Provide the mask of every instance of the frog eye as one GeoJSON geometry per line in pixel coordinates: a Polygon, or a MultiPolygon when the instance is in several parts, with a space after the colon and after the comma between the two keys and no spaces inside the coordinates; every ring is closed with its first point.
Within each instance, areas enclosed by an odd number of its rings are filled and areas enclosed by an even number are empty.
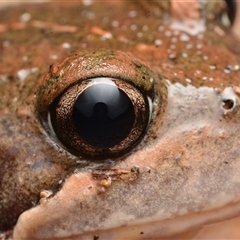
{"type": "MultiPolygon", "coordinates": [[[[44,127],[48,133],[59,141],[61,146],[80,158],[105,159],[112,157],[118,157],[126,153],[138,144],[145,134],[151,119],[153,101],[156,94],[154,90],[154,84],[156,78],[158,78],[157,82],[162,83],[159,73],[154,72],[150,69],[142,62],[129,53],[118,51],[101,50],[93,51],[90,50],[77,53],[67,58],[60,64],[56,63],[51,66],[49,72],[39,83],[40,84],[37,102],[37,108],[44,127]]],[[[166,87],[163,83],[161,87],[165,92],[166,87]]],[[[162,96],[158,96],[160,102],[162,96]]]]}
{"type": "Polygon", "coordinates": [[[61,142],[75,153],[90,157],[103,157],[117,155],[122,152],[126,152],[127,150],[138,142],[141,138],[147,127],[150,115],[149,99],[145,96],[134,86],[124,80],[108,78],[95,78],[82,81],[70,87],[51,105],[50,114],[50,120],[54,131],[61,142]]]}

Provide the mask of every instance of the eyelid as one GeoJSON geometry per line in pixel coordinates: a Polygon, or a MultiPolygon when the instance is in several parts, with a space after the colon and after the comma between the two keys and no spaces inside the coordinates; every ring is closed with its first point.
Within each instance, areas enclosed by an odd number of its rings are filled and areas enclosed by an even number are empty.
{"type": "Polygon", "coordinates": [[[79,81],[91,78],[102,77],[107,77],[125,79],[130,82],[131,82],[140,89],[148,96],[153,99],[154,93],[154,79],[159,79],[159,74],[150,69],[141,61],[133,56],[132,54],[120,51],[113,51],[101,49],[102,50],[81,51],[67,58],[61,63],[55,63],[50,67],[49,71],[45,77],[38,82],[39,88],[37,95],[37,105],[36,107],[41,117],[43,117],[44,121],[47,121],[47,115],[48,109],[52,102],[63,92],[69,87],[79,81]]]}

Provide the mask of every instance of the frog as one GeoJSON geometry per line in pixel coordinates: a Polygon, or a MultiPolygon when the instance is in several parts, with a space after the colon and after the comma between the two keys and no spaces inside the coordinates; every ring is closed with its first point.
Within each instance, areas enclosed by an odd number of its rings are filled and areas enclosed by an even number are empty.
{"type": "MultiPolygon", "coordinates": [[[[240,89],[239,80],[240,75],[237,16],[228,18],[226,12],[227,6],[233,12],[239,8],[239,3],[219,1],[214,2],[202,1],[181,2],[177,1],[115,1],[109,2],[84,0],[80,2],[67,2],[31,3],[5,7],[0,14],[1,49],[0,56],[0,137],[0,217],[0,235],[2,239],[162,239],[180,238],[185,234],[190,238],[198,235],[198,230],[207,225],[239,216],[240,208],[240,181],[238,171],[240,163],[239,140],[240,121],[239,116],[240,89]],[[81,93],[95,86],[102,86],[117,89],[129,98],[135,117],[129,134],[120,141],[106,147],[95,147],[88,135],[80,140],[73,118],[73,111],[81,93]]],[[[113,134],[123,131],[123,126],[113,134]]]]}

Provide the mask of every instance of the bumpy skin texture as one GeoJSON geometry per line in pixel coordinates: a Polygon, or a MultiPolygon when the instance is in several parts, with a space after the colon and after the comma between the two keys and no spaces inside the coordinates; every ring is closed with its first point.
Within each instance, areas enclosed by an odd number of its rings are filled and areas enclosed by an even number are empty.
{"type": "MultiPolygon", "coordinates": [[[[212,18],[204,23],[196,15],[189,26],[188,19],[172,19],[170,5],[156,7],[154,2],[136,4],[116,1],[106,3],[96,2],[90,5],[86,3],[67,3],[31,5],[5,9],[0,14],[1,47],[0,56],[0,213],[0,231],[12,230],[20,214],[38,204],[38,206],[23,214],[20,218],[13,234],[13,238],[53,238],[85,235],[91,239],[95,235],[104,236],[104,229],[113,229],[123,226],[147,224],[152,221],[159,222],[183,216],[213,211],[238,202],[240,198],[240,182],[238,171],[240,166],[239,133],[240,128],[239,111],[239,54],[238,41],[212,18]],[[72,57],[62,60],[75,51],[87,51],[94,64],[101,66],[105,58],[97,56],[99,48],[115,53],[119,51],[140,62],[142,68],[148,67],[152,75],[154,88],[154,99],[153,112],[148,130],[139,145],[127,154],[116,159],[98,160],[91,160],[71,154],[52,134],[47,122],[47,111],[49,105],[65,86],[61,82],[61,70],[72,57]],[[40,199],[39,193],[44,190],[51,190],[55,194],[48,199],[40,199]],[[236,104],[228,109],[223,103],[224,98],[232,101],[236,104]],[[49,66],[56,60],[61,63],[52,66],[46,76],[49,66]],[[59,73],[56,78],[49,78],[55,71],[59,73]],[[111,186],[103,180],[111,178],[111,186]],[[95,173],[98,169],[103,169],[97,177],[95,173]]],[[[162,227],[159,234],[168,235],[191,229],[189,224],[185,229],[175,230],[168,226],[162,227]]],[[[132,232],[132,238],[148,238],[150,233],[138,229],[132,232]]],[[[149,92],[149,85],[136,83],[144,93],[149,92]]],[[[226,216],[230,217],[240,213],[236,211],[226,216]]],[[[196,226],[210,222],[206,220],[196,226]]],[[[120,55],[113,54],[118,60],[120,55]]],[[[81,78],[80,70],[76,75],[81,78]]],[[[112,237],[116,237],[113,230],[112,237]]]]}

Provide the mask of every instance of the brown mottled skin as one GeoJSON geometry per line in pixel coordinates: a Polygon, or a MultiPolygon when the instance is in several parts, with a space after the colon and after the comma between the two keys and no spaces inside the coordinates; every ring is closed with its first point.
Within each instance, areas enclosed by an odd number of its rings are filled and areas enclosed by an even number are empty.
{"type": "MultiPolygon", "coordinates": [[[[240,179],[236,170],[240,168],[239,131],[240,133],[239,92],[233,89],[226,93],[227,98],[235,97],[236,105],[233,110],[225,110],[222,104],[225,87],[239,87],[240,69],[240,49],[237,39],[215,19],[211,9],[206,8],[205,23],[200,23],[200,19],[193,19],[206,29],[195,36],[173,27],[171,15],[171,4],[156,5],[152,2],[139,1],[139,3],[118,1],[96,2],[90,5],[72,2],[48,3],[33,5],[20,5],[14,8],[10,7],[0,11],[0,184],[0,232],[13,229],[21,213],[32,208],[33,219],[39,219],[35,230],[22,225],[21,218],[12,238],[54,238],[73,235],[77,238],[85,234],[90,240],[94,234],[102,234],[103,239],[112,239],[104,233],[104,228],[113,229],[135,223],[140,226],[150,220],[166,222],[170,219],[206,212],[236,203],[240,200],[240,179]],[[154,87],[153,112],[149,127],[140,143],[124,155],[113,159],[106,156],[106,160],[90,160],[85,157],[73,155],[68,149],[61,145],[51,131],[47,121],[47,115],[51,102],[70,84],[76,80],[99,75],[110,76],[115,75],[126,79],[130,74],[132,64],[120,71],[121,63],[125,56],[135,60],[146,69],[154,81],[150,85],[136,80],[135,84],[146,94],[154,87]],[[110,183],[94,179],[92,172],[99,168],[119,170],[117,178],[110,183]],[[95,63],[93,72],[81,69],[78,60],[79,56],[95,63]],[[114,52],[110,64],[117,66],[113,73],[108,72],[108,68],[104,69],[102,63],[109,64],[103,54],[109,51],[114,52]],[[39,202],[42,190],[51,190],[54,196],[48,200],[39,202]],[[20,69],[32,71],[27,77],[22,77],[20,69]],[[75,59],[74,72],[66,70],[75,59]],[[24,21],[24,13],[30,13],[31,18],[24,21]],[[66,81],[60,77],[66,73],[66,81]],[[137,166],[137,175],[132,169],[137,166]],[[45,214],[53,217],[48,219],[45,214]],[[72,57],[62,60],[72,54],[72,57]]],[[[159,236],[175,234],[194,228],[190,225],[180,230],[161,230],[159,236]]],[[[134,233],[131,239],[149,238],[145,230],[145,234],[134,233]]],[[[177,23],[184,21],[174,12],[177,23]]],[[[194,227],[200,227],[210,221],[206,220],[194,227]]],[[[237,216],[236,212],[226,218],[237,216]]],[[[198,18],[198,14],[189,17],[198,18]]]]}

